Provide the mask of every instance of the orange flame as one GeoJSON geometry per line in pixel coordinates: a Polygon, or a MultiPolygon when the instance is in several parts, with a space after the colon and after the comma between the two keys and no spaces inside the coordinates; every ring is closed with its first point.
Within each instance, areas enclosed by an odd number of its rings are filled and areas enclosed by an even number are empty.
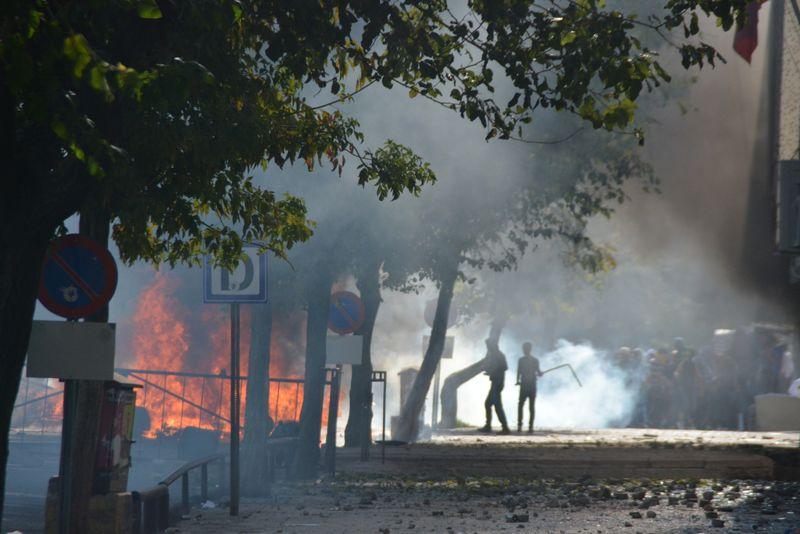
{"type": "MultiPolygon", "coordinates": [[[[133,321],[131,353],[134,357],[133,369],[141,369],[214,374],[227,377],[230,372],[230,321],[228,308],[216,305],[204,305],[197,314],[182,304],[175,294],[180,284],[180,278],[157,272],[153,283],[139,295],[133,321]],[[195,323],[203,328],[190,328],[195,323]]],[[[226,379],[167,376],[147,374],[138,378],[149,381],[137,395],[137,405],[147,409],[152,423],[146,436],[153,437],[160,433],[170,434],[183,427],[192,426],[229,434],[230,381],[226,379]]],[[[295,340],[302,339],[302,333],[296,326],[299,322],[276,320],[273,324],[270,352],[270,376],[285,378],[301,378],[292,364],[302,360],[304,346],[295,340]]],[[[303,399],[303,385],[272,382],[270,387],[269,412],[274,420],[298,420],[303,399]]],[[[247,306],[242,306],[240,322],[240,376],[246,376],[250,349],[251,315],[247,306]]],[[[240,420],[244,421],[244,408],[246,401],[246,381],[242,380],[240,385],[241,407],[240,420]]]]}

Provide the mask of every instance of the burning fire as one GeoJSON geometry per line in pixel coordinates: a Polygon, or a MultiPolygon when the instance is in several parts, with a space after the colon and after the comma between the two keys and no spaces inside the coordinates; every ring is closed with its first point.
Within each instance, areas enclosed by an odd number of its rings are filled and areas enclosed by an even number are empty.
{"type": "MultiPolygon", "coordinates": [[[[228,381],[230,358],[230,322],[227,307],[206,304],[196,312],[184,305],[176,295],[182,281],[177,277],[157,272],[152,284],[140,294],[134,315],[131,352],[133,359],[132,368],[142,370],[193,373],[204,376],[188,377],[154,373],[134,373],[133,378],[143,382],[144,388],[137,393],[137,405],[147,409],[151,422],[147,437],[154,437],[160,433],[168,434],[184,427],[191,426],[229,433],[230,386],[228,381]]],[[[296,322],[274,321],[272,332],[270,377],[297,378],[302,377],[292,366],[300,358],[291,359],[288,354],[301,355],[304,347],[298,341],[296,322]]],[[[276,421],[299,419],[303,397],[303,386],[272,381],[270,389],[269,414],[276,421]]],[[[240,337],[240,376],[246,376],[250,346],[251,318],[248,306],[242,306],[240,337]]],[[[240,389],[243,420],[246,397],[246,381],[242,380],[240,389]]]]}
{"type": "MultiPolygon", "coordinates": [[[[168,435],[188,426],[229,433],[230,382],[228,378],[230,362],[230,321],[227,306],[209,305],[193,308],[184,304],[179,297],[182,280],[171,273],[156,272],[151,284],[139,294],[131,323],[131,338],[123,343],[128,345],[128,367],[140,371],[131,373],[130,378],[144,386],[137,390],[136,405],[147,410],[150,424],[145,436],[168,435]],[[195,376],[174,376],[174,372],[187,373],[195,376]]],[[[303,379],[302,356],[305,351],[305,313],[295,313],[273,318],[270,351],[270,378],[303,379]]],[[[41,428],[43,432],[60,430],[63,408],[62,396],[63,384],[54,379],[44,381],[27,379],[28,388],[22,387],[16,403],[24,403],[31,399],[46,397],[42,402],[25,404],[14,411],[14,428],[41,428]]],[[[302,384],[270,381],[268,412],[273,421],[298,421],[300,416],[304,392],[302,384]]],[[[251,314],[248,306],[242,306],[240,328],[240,376],[247,377],[251,330],[251,314]]],[[[241,408],[240,420],[244,423],[247,381],[240,382],[241,408]]],[[[327,420],[329,395],[326,389],[323,401],[322,423],[323,433],[327,420]]],[[[344,406],[345,390],[340,391],[339,414],[344,406]]]]}
{"type": "Polygon", "coordinates": [[[63,414],[63,383],[56,379],[48,379],[30,378],[26,376],[22,381],[15,404],[19,406],[13,410],[11,427],[24,432],[60,432],[63,414]]]}

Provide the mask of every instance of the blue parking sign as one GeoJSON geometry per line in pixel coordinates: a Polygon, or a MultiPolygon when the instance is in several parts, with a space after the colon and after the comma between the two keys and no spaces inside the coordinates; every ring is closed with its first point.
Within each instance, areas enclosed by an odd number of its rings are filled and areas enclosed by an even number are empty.
{"type": "Polygon", "coordinates": [[[243,250],[244,257],[233,271],[214,266],[211,257],[207,256],[204,259],[204,303],[262,303],[267,301],[267,267],[266,256],[259,253],[259,247],[254,245],[244,245],[243,250]]]}

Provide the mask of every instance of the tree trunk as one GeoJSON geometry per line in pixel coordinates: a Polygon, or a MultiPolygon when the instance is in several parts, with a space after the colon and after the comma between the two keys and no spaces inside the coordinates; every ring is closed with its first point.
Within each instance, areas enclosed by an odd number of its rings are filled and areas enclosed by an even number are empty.
{"type": "Polygon", "coordinates": [[[248,363],[248,375],[245,412],[245,431],[243,443],[243,461],[244,469],[242,483],[242,493],[247,496],[263,496],[269,494],[269,470],[266,446],[267,436],[271,429],[269,422],[269,380],[270,348],[272,324],[272,315],[271,302],[252,305],[251,330],[251,342],[248,363]]]}
{"type": "Polygon", "coordinates": [[[295,474],[301,478],[312,478],[317,475],[319,463],[319,449],[321,428],[326,356],[326,340],[330,301],[331,280],[323,274],[306,288],[307,302],[307,321],[304,388],[303,402],[301,411],[299,441],[295,457],[295,474]]]}
{"type": "MultiPolygon", "coordinates": [[[[482,359],[448,376],[445,380],[441,392],[442,414],[440,421],[441,428],[455,428],[457,425],[457,391],[459,387],[485,370],[487,362],[485,357],[482,359]]],[[[509,317],[504,314],[496,314],[491,325],[488,339],[493,343],[497,344],[503,329],[509,317]]]]}
{"type": "Polygon", "coordinates": [[[503,313],[495,313],[490,329],[488,340],[494,344],[498,344],[500,337],[505,326],[508,320],[508,315],[503,313]]]}
{"type": "Polygon", "coordinates": [[[380,264],[375,264],[360,276],[357,283],[364,306],[365,318],[361,329],[362,339],[362,360],[360,365],[353,366],[350,393],[349,415],[345,431],[345,447],[368,447],[372,441],[371,428],[372,414],[372,380],[371,343],[375,323],[381,302],[380,287],[380,264]]]}
{"type": "Polygon", "coordinates": [[[440,422],[441,428],[455,428],[457,425],[457,391],[459,387],[485,370],[486,366],[486,358],[482,359],[450,375],[445,380],[441,392],[441,404],[442,412],[440,422]]]}
{"type": "Polygon", "coordinates": [[[24,227],[24,221],[6,221],[0,232],[0,519],[2,519],[5,490],[5,481],[11,419],[27,351],[38,288],[42,260],[54,230],[50,228],[36,233],[24,227]]]}
{"type": "Polygon", "coordinates": [[[404,441],[413,441],[417,439],[419,432],[419,421],[426,397],[443,352],[447,330],[447,324],[454,286],[458,273],[458,263],[454,262],[453,266],[444,272],[441,279],[436,311],[429,346],[405,404],[401,409],[399,421],[397,426],[398,434],[393,439],[404,441]]]}

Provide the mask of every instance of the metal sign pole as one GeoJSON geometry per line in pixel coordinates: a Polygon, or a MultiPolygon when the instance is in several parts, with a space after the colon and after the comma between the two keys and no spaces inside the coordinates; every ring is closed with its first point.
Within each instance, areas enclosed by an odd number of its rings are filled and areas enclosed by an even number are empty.
{"type": "Polygon", "coordinates": [[[230,516],[237,516],[239,512],[239,433],[240,423],[239,419],[240,405],[239,376],[240,372],[239,357],[239,304],[234,301],[231,305],[231,371],[230,380],[231,392],[230,419],[231,423],[230,442],[230,516]]]}
{"type": "Polygon", "coordinates": [[[59,534],[68,534],[70,530],[71,488],[72,479],[70,458],[72,453],[72,438],[77,396],[78,380],[66,379],[64,384],[61,453],[59,477],[60,481],[59,502],[59,534]]]}

